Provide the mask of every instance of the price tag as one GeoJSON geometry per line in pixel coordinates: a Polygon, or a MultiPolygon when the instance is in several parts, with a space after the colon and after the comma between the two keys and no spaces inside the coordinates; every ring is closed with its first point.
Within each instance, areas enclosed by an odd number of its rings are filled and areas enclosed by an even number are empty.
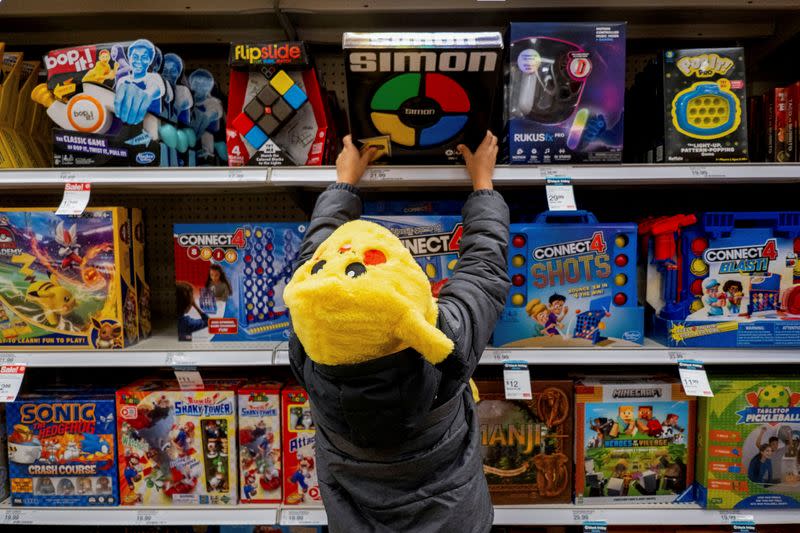
{"type": "Polygon", "coordinates": [[[165,358],[165,364],[171,366],[175,365],[178,366],[194,366],[198,365],[198,361],[196,359],[191,353],[181,352],[167,352],[165,358]]]}
{"type": "Polygon", "coordinates": [[[245,178],[245,172],[241,169],[232,169],[228,171],[228,179],[232,181],[243,181],[245,178]]]}
{"type": "Polygon", "coordinates": [[[532,396],[529,367],[525,361],[506,361],[504,364],[504,375],[505,399],[512,399],[531,400],[532,396]]]}
{"type": "Polygon", "coordinates": [[[288,350],[284,350],[278,349],[280,350],[276,350],[273,365],[289,365],[290,363],[288,350]]]}
{"type": "Polygon", "coordinates": [[[200,373],[196,367],[175,367],[174,372],[180,389],[185,391],[202,390],[204,389],[204,384],[200,373]]]}
{"type": "Polygon", "coordinates": [[[726,512],[720,512],[720,518],[722,522],[729,524],[740,522],[747,522],[754,523],[754,516],[749,514],[742,514],[725,511],[726,512]]]}
{"type": "Polygon", "coordinates": [[[583,521],[583,533],[607,533],[607,524],[605,521],[601,521],[583,521]]]}
{"type": "Polygon", "coordinates": [[[14,354],[10,353],[0,353],[0,364],[14,364],[16,359],[14,354]]]}
{"type": "Polygon", "coordinates": [[[26,365],[22,364],[16,365],[6,365],[0,366],[0,403],[13,402],[16,398],[24,378],[26,365]]]}
{"type": "Polygon", "coordinates": [[[372,181],[400,181],[403,179],[402,176],[392,171],[392,169],[384,168],[374,167],[367,170],[366,179],[372,181]]]}
{"type": "Polygon", "coordinates": [[[322,520],[317,515],[320,511],[298,509],[287,509],[283,508],[280,513],[280,524],[289,526],[296,525],[316,525],[327,522],[327,520],[322,520]]]}
{"type": "Polygon", "coordinates": [[[136,525],[166,525],[167,521],[159,510],[141,510],[136,512],[136,525]]]}
{"type": "Polygon", "coordinates": [[[74,171],[63,171],[59,174],[61,182],[73,182],[77,180],[77,177],[74,171]]]}
{"type": "Polygon", "coordinates": [[[91,184],[87,182],[65,182],[64,194],[60,205],[56,211],[56,215],[81,215],[89,203],[91,190],[91,184]]]}
{"type": "Polygon", "coordinates": [[[707,375],[702,362],[693,360],[679,360],[679,372],[684,391],[688,395],[694,396],[713,397],[713,393],[711,390],[707,375]]]}
{"type": "Polygon", "coordinates": [[[510,352],[504,351],[492,350],[488,350],[484,352],[484,359],[489,362],[499,363],[503,363],[510,360],[512,356],[510,352]]]}
{"type": "Polygon", "coordinates": [[[24,524],[33,524],[33,520],[31,518],[28,510],[18,509],[6,509],[3,513],[0,523],[7,524],[21,525],[24,524]]]}
{"type": "Polygon", "coordinates": [[[681,351],[669,350],[668,353],[668,358],[670,361],[674,361],[685,360],[686,356],[685,352],[681,351]]]}
{"type": "Polygon", "coordinates": [[[569,177],[559,176],[552,176],[546,178],[546,193],[549,209],[552,211],[572,211],[577,210],[576,202],[574,196],[574,191],[569,177]]]}
{"type": "Polygon", "coordinates": [[[751,521],[735,521],[731,523],[732,529],[734,532],[741,533],[756,533],[756,525],[754,521],[750,520],[751,521]]]}
{"type": "Polygon", "coordinates": [[[585,510],[573,510],[573,522],[579,524],[583,524],[589,521],[593,512],[590,508],[585,510]]]}

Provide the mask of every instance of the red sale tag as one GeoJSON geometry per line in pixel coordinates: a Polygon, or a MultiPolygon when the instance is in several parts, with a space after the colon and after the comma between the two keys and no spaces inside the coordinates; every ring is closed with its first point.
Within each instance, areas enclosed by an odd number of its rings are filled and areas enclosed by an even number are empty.
{"type": "Polygon", "coordinates": [[[57,215],[81,215],[89,203],[91,190],[91,184],[86,182],[65,182],[64,196],[61,203],[56,212],[57,215]]]}
{"type": "Polygon", "coordinates": [[[0,403],[13,402],[16,398],[22,383],[24,377],[26,365],[4,365],[0,367],[0,403]]]}

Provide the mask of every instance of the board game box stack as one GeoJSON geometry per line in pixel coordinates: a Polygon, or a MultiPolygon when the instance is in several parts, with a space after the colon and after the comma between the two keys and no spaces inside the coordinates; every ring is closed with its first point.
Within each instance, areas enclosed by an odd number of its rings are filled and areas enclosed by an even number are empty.
{"type": "Polygon", "coordinates": [[[282,473],[282,440],[280,400],[282,383],[267,381],[247,381],[238,390],[238,411],[240,498],[241,503],[281,503],[282,473]]]}

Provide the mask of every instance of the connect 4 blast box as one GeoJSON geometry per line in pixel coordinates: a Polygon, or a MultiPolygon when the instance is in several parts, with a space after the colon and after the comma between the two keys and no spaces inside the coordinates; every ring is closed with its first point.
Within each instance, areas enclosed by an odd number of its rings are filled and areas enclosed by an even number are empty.
{"type": "Polygon", "coordinates": [[[113,391],[94,391],[74,389],[54,389],[19,396],[16,401],[6,404],[10,477],[11,482],[12,504],[16,506],[117,506],[119,501],[117,474],[115,407],[113,391]]]}
{"type": "Polygon", "coordinates": [[[319,506],[321,502],[316,466],[315,443],[315,428],[307,392],[298,385],[286,385],[281,392],[281,420],[283,440],[283,504],[288,505],[304,505],[319,506]]]}
{"type": "Polygon", "coordinates": [[[622,157],[625,77],[625,23],[572,23],[512,23],[510,29],[510,56],[507,105],[510,163],[597,163],[620,162],[622,157]]]}
{"type": "Polygon", "coordinates": [[[759,212],[743,213],[712,212],[699,215],[679,215],[650,220],[641,224],[642,232],[649,240],[647,299],[649,305],[655,310],[654,325],[655,334],[671,346],[704,347],[745,347],[800,346],[800,330],[796,324],[800,314],[800,212],[759,212]]]}
{"type": "Polygon", "coordinates": [[[462,142],[474,150],[489,130],[496,85],[499,84],[502,65],[502,36],[496,32],[480,33],[345,33],[343,38],[349,103],[350,122],[353,138],[364,145],[377,147],[379,160],[410,164],[455,162],[461,159],[455,147],[462,142]]]}
{"type": "Polygon", "coordinates": [[[670,50],[664,52],[665,139],[664,157],[667,162],[733,162],[748,161],[744,49],[740,48],[710,48],[670,50]]]}
{"type": "Polygon", "coordinates": [[[281,384],[274,382],[254,382],[243,384],[238,391],[239,468],[240,478],[240,502],[245,503],[280,503],[283,480],[281,473],[281,429],[280,394],[281,384]]]}
{"type": "Polygon", "coordinates": [[[533,224],[512,224],[509,254],[509,273],[512,278],[512,286],[506,305],[494,331],[494,346],[514,347],[556,346],[617,347],[643,343],[643,308],[637,305],[636,225],[631,223],[599,224],[593,214],[583,211],[561,212],[549,211],[539,215],[533,224]]]}
{"type": "Polygon", "coordinates": [[[56,215],[53,209],[37,208],[0,209],[0,276],[4,281],[0,286],[0,346],[31,347],[38,349],[107,349],[122,348],[135,343],[138,337],[137,300],[131,276],[131,233],[127,209],[113,208],[89,208],[78,217],[56,215]]]}
{"type": "Polygon", "coordinates": [[[237,381],[206,379],[202,390],[182,391],[174,380],[144,379],[120,389],[116,393],[117,413],[120,497],[123,505],[170,505],[235,504],[237,496],[236,453],[236,395],[237,381]]]}
{"type": "Polygon", "coordinates": [[[228,100],[228,116],[227,145],[229,166],[320,165],[327,162],[329,129],[329,120],[322,91],[314,69],[310,64],[304,44],[300,42],[245,43],[231,43],[229,63],[231,67],[228,100]]]}
{"type": "Polygon", "coordinates": [[[577,381],[575,390],[576,454],[576,484],[575,491],[577,504],[618,503],[637,504],[681,502],[687,499],[694,479],[695,398],[685,395],[678,380],[646,378],[598,378],[588,377],[577,381]]]}
{"type": "Polygon", "coordinates": [[[715,397],[699,399],[697,455],[698,500],[708,508],[723,509],[764,508],[771,507],[800,508],[800,377],[796,375],[783,378],[761,377],[712,377],[709,381],[715,397]]]}
{"type": "Polygon", "coordinates": [[[289,325],[288,310],[283,301],[283,290],[291,278],[293,265],[298,256],[306,224],[296,223],[218,223],[214,224],[175,224],[174,229],[175,263],[178,334],[181,341],[229,341],[288,340],[289,325]]]}

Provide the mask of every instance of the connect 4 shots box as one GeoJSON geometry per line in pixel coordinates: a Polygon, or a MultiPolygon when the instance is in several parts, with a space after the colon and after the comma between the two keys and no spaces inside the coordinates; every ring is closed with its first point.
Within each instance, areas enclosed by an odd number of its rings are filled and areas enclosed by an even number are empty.
{"type": "Polygon", "coordinates": [[[182,390],[174,380],[163,380],[146,378],[116,391],[120,496],[122,505],[180,505],[235,504],[237,497],[236,440],[236,391],[239,381],[229,380],[205,379],[201,390],[182,390]]]}
{"type": "Polygon", "coordinates": [[[216,223],[212,224],[175,224],[174,229],[175,262],[178,335],[182,341],[233,341],[288,340],[289,325],[288,310],[283,301],[283,289],[291,278],[293,265],[298,256],[306,224],[296,223],[216,223]]]}
{"type": "Polygon", "coordinates": [[[656,235],[649,256],[647,294],[648,303],[655,309],[655,334],[671,346],[702,347],[749,347],[800,346],[800,331],[797,326],[800,308],[800,212],[711,212],[688,218],[689,227],[680,228],[682,215],[654,221],[656,235]],[[680,251],[680,261],[675,261],[676,253],[666,251],[660,240],[667,239],[668,248],[680,251]],[[681,239],[675,244],[678,233],[681,239]]]}
{"type": "Polygon", "coordinates": [[[744,49],[740,48],[671,49],[664,52],[664,66],[665,130],[664,157],[667,162],[739,162],[748,160],[744,49]]]}
{"type": "Polygon", "coordinates": [[[0,286],[0,346],[29,347],[39,349],[111,349],[129,346],[138,340],[137,299],[131,275],[131,233],[127,210],[123,208],[87,208],[81,216],[57,216],[54,209],[38,208],[0,209],[0,275],[4,282],[0,286]]]}
{"type": "Polygon", "coordinates": [[[417,215],[419,216],[364,216],[362,219],[376,223],[387,228],[398,237],[426,274],[431,284],[432,294],[437,298],[440,291],[454,271],[459,257],[460,241],[463,233],[462,218],[457,216],[417,215]]]}
{"type": "Polygon", "coordinates": [[[712,377],[709,381],[715,396],[699,400],[697,456],[698,501],[710,509],[737,509],[777,507],[800,508],[800,376],[792,375],[782,378],[761,376],[739,377],[712,377]]]}
{"type": "Polygon", "coordinates": [[[283,458],[283,505],[303,505],[318,506],[322,503],[318,482],[315,451],[316,431],[307,392],[298,384],[284,386],[281,393],[281,415],[283,458]]]}
{"type": "Polygon", "coordinates": [[[329,124],[322,91],[314,69],[310,64],[304,44],[300,42],[238,43],[231,43],[229,63],[231,67],[228,100],[228,118],[227,145],[229,166],[319,165],[326,163],[329,124]]]}
{"type": "Polygon", "coordinates": [[[240,477],[240,503],[281,503],[281,490],[283,482],[281,456],[282,439],[281,438],[280,383],[265,381],[244,383],[238,390],[239,471],[240,477]]]}
{"type": "Polygon", "coordinates": [[[573,464],[573,381],[534,380],[531,384],[533,398],[529,400],[509,400],[505,398],[502,381],[477,382],[480,398],[477,407],[480,429],[483,466],[494,505],[516,504],[569,503],[572,498],[573,464]]]}
{"type": "Polygon", "coordinates": [[[576,504],[625,503],[630,504],[667,503],[682,501],[684,491],[692,485],[694,477],[694,459],[696,403],[694,397],[686,396],[679,381],[641,377],[623,378],[603,378],[587,377],[576,382],[575,394],[576,452],[576,504]]]}
{"type": "Polygon", "coordinates": [[[410,164],[455,162],[461,159],[455,147],[462,142],[474,150],[485,135],[491,120],[495,90],[499,83],[502,64],[502,36],[496,32],[480,33],[345,33],[343,39],[347,80],[351,131],[354,139],[365,145],[378,147],[379,161],[410,164]]]}
{"type": "Polygon", "coordinates": [[[636,225],[632,223],[599,224],[593,214],[584,211],[562,212],[549,211],[539,215],[533,224],[512,224],[509,254],[509,272],[512,278],[512,286],[506,305],[494,332],[494,346],[514,347],[560,346],[611,347],[631,346],[643,343],[643,308],[637,305],[636,225]]]}
{"type": "Polygon", "coordinates": [[[115,406],[113,390],[49,389],[19,396],[16,401],[6,404],[10,479],[13,506],[116,506],[119,502],[117,473],[115,406]]]}
{"type": "Polygon", "coordinates": [[[510,29],[510,56],[507,103],[510,162],[524,164],[555,163],[617,163],[622,161],[626,48],[625,43],[626,23],[566,23],[512,23],[510,29]]]}

